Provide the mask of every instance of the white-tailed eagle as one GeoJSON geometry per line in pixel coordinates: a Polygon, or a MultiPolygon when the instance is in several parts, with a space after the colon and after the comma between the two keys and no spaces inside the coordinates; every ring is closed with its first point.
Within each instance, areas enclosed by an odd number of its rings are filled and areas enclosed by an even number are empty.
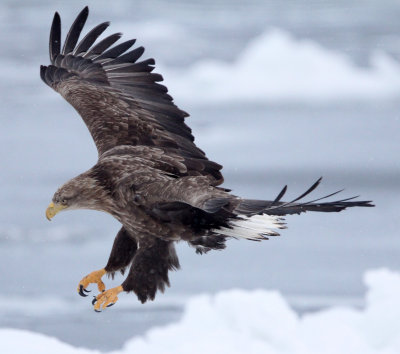
{"type": "Polygon", "coordinates": [[[62,210],[90,209],[108,212],[123,225],[115,239],[108,262],[103,269],[91,273],[80,281],[77,289],[80,295],[86,296],[88,284],[97,283],[100,294],[93,299],[94,310],[99,311],[115,303],[120,292],[134,292],[142,303],[155,297],[157,290],[163,291],[169,284],[168,271],[180,268],[174,245],[176,241],[186,241],[200,253],[223,249],[227,238],[242,238],[259,241],[278,234],[278,230],[284,228],[283,216],[308,211],[337,212],[349,207],[367,207],[373,205],[368,201],[355,201],[351,198],[328,202],[320,201],[334,194],[308,202],[299,202],[319,185],[320,179],[299,197],[289,202],[282,201],[287,186],[272,201],[242,199],[219,185],[223,183],[222,166],[207,159],[205,153],[195,145],[191,129],[184,123],[188,114],[175,105],[165,86],[161,85],[162,76],[153,72],[155,61],[151,59],[141,60],[144,48],[140,47],[130,50],[136,40],[130,40],[114,45],[121,38],[121,33],[112,34],[97,42],[97,39],[109,25],[107,21],[94,27],[79,41],[80,34],[89,14],[86,6],[75,20],[61,48],[61,23],[59,14],[55,13],[51,28],[49,48],[51,65],[41,67],[40,73],[43,81],[66,99],[79,113],[90,131],[98,151],[98,161],[92,168],[67,182],[57,190],[45,214],[49,220],[62,210]],[[101,276],[125,270],[130,264],[130,271],[121,286],[106,290],[101,276]]]}

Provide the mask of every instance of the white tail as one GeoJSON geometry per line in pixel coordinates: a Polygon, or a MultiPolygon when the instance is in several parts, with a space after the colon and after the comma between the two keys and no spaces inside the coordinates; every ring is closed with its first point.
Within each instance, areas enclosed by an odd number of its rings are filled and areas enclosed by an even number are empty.
{"type": "Polygon", "coordinates": [[[233,219],[228,223],[231,228],[225,227],[212,230],[216,233],[231,237],[259,241],[265,239],[269,236],[279,236],[279,233],[275,230],[286,228],[283,218],[264,214],[262,215],[254,215],[252,216],[238,215],[238,219],[233,219]]]}

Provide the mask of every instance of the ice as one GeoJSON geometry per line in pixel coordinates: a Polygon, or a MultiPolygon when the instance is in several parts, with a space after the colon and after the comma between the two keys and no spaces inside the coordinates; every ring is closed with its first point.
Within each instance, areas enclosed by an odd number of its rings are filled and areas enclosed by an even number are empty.
{"type": "MultiPolygon", "coordinates": [[[[129,340],[121,350],[110,352],[116,354],[139,353],[143,354],[150,353],[230,353],[253,353],[272,354],[289,353],[293,354],[332,353],[394,354],[400,352],[400,274],[386,269],[380,269],[365,273],[364,282],[368,288],[364,310],[347,307],[336,307],[300,316],[291,308],[279,292],[263,290],[245,291],[240,289],[221,292],[214,295],[199,295],[188,301],[182,319],[177,323],[158,328],[151,329],[146,335],[129,340]]],[[[0,334],[2,353],[26,353],[30,352],[47,353],[98,353],[97,351],[75,348],[56,339],[35,333],[11,329],[1,329],[0,334]]]]}
{"type": "Polygon", "coordinates": [[[240,101],[260,102],[277,101],[292,101],[307,102],[364,99],[375,98],[392,98],[400,95],[400,67],[398,63],[383,52],[374,52],[370,59],[370,66],[365,68],[357,66],[345,54],[328,49],[311,40],[298,40],[286,31],[275,29],[265,32],[251,41],[234,62],[230,63],[210,59],[197,62],[185,70],[174,71],[168,68],[162,68],[167,84],[175,98],[193,103],[240,101]]]}

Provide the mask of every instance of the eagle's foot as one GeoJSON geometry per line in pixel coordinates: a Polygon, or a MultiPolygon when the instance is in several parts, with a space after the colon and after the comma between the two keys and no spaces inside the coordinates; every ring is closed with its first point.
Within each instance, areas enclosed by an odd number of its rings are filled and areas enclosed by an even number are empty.
{"type": "Polygon", "coordinates": [[[92,283],[96,283],[98,287],[99,292],[104,292],[105,290],[105,285],[101,279],[102,277],[106,272],[105,268],[98,270],[91,273],[86,276],[79,282],[77,290],[79,294],[80,295],[85,297],[89,295],[85,294],[91,291],[86,289],[88,285],[92,283]]]}
{"type": "Polygon", "coordinates": [[[115,304],[118,300],[118,294],[123,291],[123,287],[121,286],[117,286],[101,293],[95,297],[94,298],[92,302],[93,306],[94,304],[94,309],[96,312],[100,312],[106,308],[111,306],[115,304]]]}

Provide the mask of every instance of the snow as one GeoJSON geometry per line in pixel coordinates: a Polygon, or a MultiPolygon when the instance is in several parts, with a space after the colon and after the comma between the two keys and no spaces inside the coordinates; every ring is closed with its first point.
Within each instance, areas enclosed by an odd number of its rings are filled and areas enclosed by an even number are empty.
{"type": "Polygon", "coordinates": [[[40,353],[44,354],[47,353],[68,354],[73,353],[75,354],[100,353],[99,351],[95,351],[78,348],[74,348],[73,346],[63,343],[57,339],[40,334],[22,330],[2,329],[0,331],[0,335],[2,342],[2,353],[7,354],[17,354],[40,353]]]}
{"type": "Polygon", "coordinates": [[[288,32],[278,29],[268,30],[248,43],[247,46],[234,62],[230,63],[209,59],[196,62],[189,68],[182,70],[172,70],[168,68],[160,68],[159,72],[163,73],[170,90],[176,99],[182,100],[193,103],[210,103],[236,101],[264,102],[285,101],[293,101],[306,102],[347,100],[377,98],[392,98],[400,95],[400,66],[396,61],[383,52],[376,52],[371,55],[369,67],[363,68],[356,65],[345,54],[328,49],[311,40],[297,40],[288,32]]]}
{"type": "MultiPolygon", "coordinates": [[[[349,307],[336,307],[300,316],[290,308],[286,300],[276,291],[257,290],[253,291],[235,290],[226,291],[213,295],[200,295],[188,301],[182,319],[177,323],[149,330],[143,337],[136,337],[128,341],[121,350],[111,352],[115,354],[140,353],[192,353],[257,353],[270,354],[287,353],[294,354],[331,353],[396,354],[400,353],[400,274],[386,269],[368,271],[363,279],[368,288],[364,309],[360,310],[349,307]]],[[[2,353],[8,354],[21,353],[98,353],[98,351],[76,348],[44,335],[25,331],[10,329],[0,329],[0,338],[2,345],[2,353]]]]}

